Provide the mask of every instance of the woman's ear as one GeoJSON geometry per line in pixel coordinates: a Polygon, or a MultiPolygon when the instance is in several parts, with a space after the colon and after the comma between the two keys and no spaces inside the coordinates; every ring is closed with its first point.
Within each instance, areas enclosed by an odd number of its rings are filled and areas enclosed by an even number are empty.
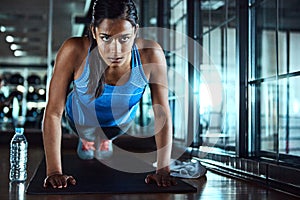
{"type": "Polygon", "coordinates": [[[136,24],[135,27],[135,32],[136,34],[139,28],[139,24],[136,24]]]}
{"type": "Polygon", "coordinates": [[[90,25],[90,29],[94,40],[95,39],[96,40],[95,27],[92,25],[90,25]]]}
{"type": "Polygon", "coordinates": [[[136,38],[137,37],[139,26],[140,25],[136,24],[134,30],[135,28],[134,32],[136,38]]]}

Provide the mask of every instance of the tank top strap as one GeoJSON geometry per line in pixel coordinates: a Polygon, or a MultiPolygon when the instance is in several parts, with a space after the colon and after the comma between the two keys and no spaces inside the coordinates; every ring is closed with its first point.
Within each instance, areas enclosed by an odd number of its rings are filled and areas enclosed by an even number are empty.
{"type": "Polygon", "coordinates": [[[139,52],[136,44],[134,44],[132,50],[132,68],[136,67],[140,67],[142,65],[139,52]]]}

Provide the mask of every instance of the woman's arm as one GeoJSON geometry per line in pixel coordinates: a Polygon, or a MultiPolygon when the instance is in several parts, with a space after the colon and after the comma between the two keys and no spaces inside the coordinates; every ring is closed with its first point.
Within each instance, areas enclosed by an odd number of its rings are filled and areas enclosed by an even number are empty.
{"type": "Polygon", "coordinates": [[[154,113],[155,121],[155,137],[157,149],[157,171],[165,170],[169,172],[169,168],[171,154],[172,142],[172,122],[171,117],[168,100],[168,88],[166,67],[165,63],[164,54],[161,52],[157,52],[157,56],[161,64],[153,65],[153,69],[150,77],[150,84],[152,103],[154,113]]]}
{"type": "Polygon", "coordinates": [[[158,44],[154,43],[155,44],[149,45],[153,47],[147,50],[148,56],[152,58],[147,64],[151,70],[149,80],[151,93],[152,103],[154,113],[155,121],[155,138],[157,149],[157,167],[156,174],[147,176],[146,182],[154,181],[160,186],[168,186],[176,184],[176,183],[173,179],[169,177],[170,170],[169,166],[170,162],[172,146],[172,122],[169,105],[168,96],[168,92],[167,69],[166,62],[164,54],[162,50],[158,44]]]}
{"type": "Polygon", "coordinates": [[[43,129],[43,138],[44,148],[46,159],[46,169],[47,177],[44,185],[45,187],[50,186],[57,188],[66,187],[69,180],[71,184],[75,184],[75,179],[72,177],[62,175],[61,152],[61,139],[62,135],[61,130],[61,123],[62,115],[64,110],[66,98],[70,85],[70,83],[73,79],[74,74],[76,70],[76,66],[80,66],[83,56],[78,55],[78,49],[80,46],[80,40],[77,38],[73,38],[68,40],[63,44],[58,53],[56,59],[53,73],[50,84],[47,103],[44,115],[43,124],[42,131],[43,129]]]}

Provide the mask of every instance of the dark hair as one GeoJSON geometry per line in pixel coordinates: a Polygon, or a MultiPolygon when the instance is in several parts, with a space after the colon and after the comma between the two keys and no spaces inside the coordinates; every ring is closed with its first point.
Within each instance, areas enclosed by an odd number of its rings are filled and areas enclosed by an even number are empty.
{"type": "Polygon", "coordinates": [[[136,27],[138,20],[138,18],[136,6],[133,0],[95,0],[93,6],[92,19],[89,32],[89,37],[91,42],[90,49],[90,55],[89,59],[90,71],[87,94],[93,94],[93,97],[98,98],[102,93],[104,88],[105,76],[104,77],[106,67],[98,51],[98,50],[91,51],[97,47],[97,42],[92,36],[92,31],[95,31],[95,28],[99,26],[104,19],[121,19],[128,20],[132,25],[132,26],[136,27]]]}

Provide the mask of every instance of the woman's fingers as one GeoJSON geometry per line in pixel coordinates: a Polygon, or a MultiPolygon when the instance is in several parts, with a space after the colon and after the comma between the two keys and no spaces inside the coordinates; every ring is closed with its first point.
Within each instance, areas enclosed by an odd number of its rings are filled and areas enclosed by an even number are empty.
{"type": "Polygon", "coordinates": [[[155,174],[149,174],[149,176],[148,174],[145,180],[145,181],[147,184],[155,182],[153,183],[155,183],[159,186],[161,186],[159,179],[158,181],[158,176],[155,174]]]}
{"type": "Polygon", "coordinates": [[[67,180],[68,182],[69,183],[73,185],[77,184],[76,183],[75,177],[74,179],[73,176],[68,176],[67,180]]]}
{"type": "Polygon", "coordinates": [[[72,176],[57,174],[49,176],[44,180],[44,185],[42,185],[46,188],[47,187],[60,188],[64,188],[68,186],[68,183],[72,185],[75,185],[76,183],[76,181],[72,176]]]}
{"type": "Polygon", "coordinates": [[[151,183],[155,183],[158,185],[156,186],[162,187],[160,186],[164,187],[168,187],[174,185],[178,184],[177,183],[175,179],[169,175],[163,174],[149,174],[145,179],[145,181],[147,184],[151,183]]]}

